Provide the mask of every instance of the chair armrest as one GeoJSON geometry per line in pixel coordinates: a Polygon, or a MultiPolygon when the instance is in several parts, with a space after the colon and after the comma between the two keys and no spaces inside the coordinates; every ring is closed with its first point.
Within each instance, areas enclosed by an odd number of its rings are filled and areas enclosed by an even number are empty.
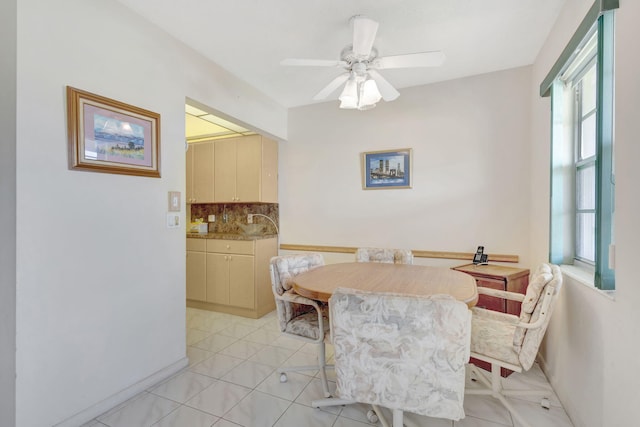
{"type": "Polygon", "coordinates": [[[474,307],[471,309],[472,315],[478,317],[498,321],[509,324],[516,325],[518,324],[520,320],[518,316],[511,314],[500,312],[479,307],[474,307]]]}
{"type": "Polygon", "coordinates": [[[291,290],[290,291],[286,291],[281,295],[277,295],[276,298],[288,302],[306,305],[313,306],[319,314],[321,312],[320,306],[317,301],[304,297],[298,294],[291,290]]]}
{"type": "Polygon", "coordinates": [[[318,326],[320,333],[321,339],[320,337],[319,341],[324,341],[324,318],[322,310],[319,303],[316,301],[302,296],[296,293],[292,290],[288,290],[290,291],[286,291],[281,295],[276,295],[276,299],[292,303],[301,304],[311,306],[315,309],[318,317],[318,326]]]}
{"type": "Polygon", "coordinates": [[[477,288],[479,295],[486,295],[520,302],[524,301],[525,296],[524,294],[507,291],[505,291],[479,286],[477,288]]]}
{"type": "Polygon", "coordinates": [[[547,289],[543,295],[541,296],[542,300],[539,304],[542,304],[538,319],[532,323],[524,323],[520,322],[517,326],[527,329],[531,329],[538,328],[543,325],[546,320],[554,293],[553,290],[547,289]]]}

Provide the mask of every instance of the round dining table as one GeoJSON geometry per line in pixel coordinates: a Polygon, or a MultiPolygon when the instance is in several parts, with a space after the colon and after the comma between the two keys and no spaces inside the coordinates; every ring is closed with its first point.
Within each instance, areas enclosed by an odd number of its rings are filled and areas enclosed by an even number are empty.
{"type": "Polygon", "coordinates": [[[405,264],[398,264],[353,262],[345,263],[327,264],[292,277],[292,286],[295,292],[311,299],[327,302],[335,289],[340,288],[348,288],[372,292],[384,292],[408,295],[429,296],[439,294],[448,294],[472,307],[477,303],[478,297],[476,281],[471,275],[446,268],[405,264]]]}

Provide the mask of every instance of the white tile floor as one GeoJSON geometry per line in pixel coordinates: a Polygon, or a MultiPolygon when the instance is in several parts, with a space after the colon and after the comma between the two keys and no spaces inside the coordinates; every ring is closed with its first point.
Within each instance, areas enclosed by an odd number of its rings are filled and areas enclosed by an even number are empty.
{"type": "MultiPolygon", "coordinates": [[[[289,374],[288,383],[281,383],[275,371],[278,366],[315,363],[316,347],[279,335],[274,312],[258,320],[187,308],[187,352],[190,362],[188,369],[125,402],[86,424],[85,427],[206,427],[302,427],[363,427],[369,425],[366,417],[367,405],[356,405],[315,409],[310,406],[311,400],[322,397],[322,388],[316,372],[289,374]]],[[[507,410],[492,397],[466,396],[464,405],[466,417],[458,422],[428,418],[405,413],[405,421],[417,426],[450,427],[518,427],[507,410]]],[[[513,404],[525,414],[533,426],[556,427],[573,427],[557,398],[553,397],[551,410],[545,410],[535,401],[513,399],[513,404]]],[[[526,383],[548,383],[538,365],[525,374],[512,374],[507,380],[511,389],[526,383]]],[[[328,371],[329,379],[335,379],[333,371],[328,371]]],[[[327,354],[331,355],[332,349],[328,345],[327,354]]]]}

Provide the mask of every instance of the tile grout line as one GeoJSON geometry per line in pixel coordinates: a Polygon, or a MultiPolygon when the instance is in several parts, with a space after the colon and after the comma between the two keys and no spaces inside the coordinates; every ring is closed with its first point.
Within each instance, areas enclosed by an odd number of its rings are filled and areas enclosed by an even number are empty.
{"type": "MultiPolygon", "coordinates": [[[[277,425],[296,403],[302,407],[316,409],[306,403],[296,402],[311,385],[320,380],[318,371],[313,376],[300,372],[305,382],[300,390],[294,396],[285,398],[272,393],[281,390],[277,387],[266,387],[265,392],[257,389],[263,385],[282,367],[297,355],[301,357],[308,357],[311,353],[310,348],[303,344],[295,349],[286,346],[289,342],[283,341],[284,346],[276,345],[271,342],[264,343],[247,338],[259,331],[264,338],[279,333],[279,329],[272,324],[278,319],[274,316],[261,319],[258,323],[254,323],[252,319],[243,319],[230,315],[219,315],[209,316],[209,312],[201,313],[192,309],[188,309],[188,313],[193,310],[186,318],[185,324],[198,326],[191,328],[187,327],[187,336],[190,330],[198,331],[196,335],[201,333],[206,334],[203,338],[186,346],[187,353],[190,349],[201,352],[203,358],[196,363],[188,366],[178,373],[146,390],[92,420],[96,427],[101,426],[113,427],[97,419],[108,414],[115,414],[145,395],[150,395],[173,402],[179,405],[153,423],[153,427],[181,408],[185,407],[216,418],[211,427],[214,427],[223,420],[234,425],[238,425],[234,421],[224,418],[249,396],[259,393],[270,398],[286,401],[286,407],[277,417],[271,426],[277,425]],[[247,394],[230,408],[221,416],[190,406],[186,403],[215,384],[220,382],[250,390],[247,394]],[[199,376],[205,377],[213,382],[187,399],[182,403],[170,398],[156,394],[156,388],[187,372],[199,376]],[[258,382],[251,387],[221,379],[245,362],[268,368],[270,372],[258,382]],[[224,372],[217,378],[204,373],[192,371],[198,367],[215,356],[223,356],[241,361],[224,372]],[[205,347],[202,342],[214,336],[224,337],[225,344],[214,351],[205,347]],[[278,353],[278,349],[293,352],[280,362],[279,354],[268,354],[269,350],[278,353]],[[264,357],[268,362],[279,363],[278,366],[251,359],[257,356],[264,351],[264,357]],[[243,343],[243,347],[236,348],[228,354],[221,352],[238,343],[243,343]],[[259,347],[254,353],[250,351],[240,357],[234,352],[259,347]],[[208,325],[216,331],[204,329],[208,325]],[[222,324],[227,326],[219,329],[222,324]],[[196,347],[199,343],[202,347],[196,347]]],[[[341,423],[362,423],[369,426],[381,424],[371,424],[360,419],[343,416],[344,406],[335,412],[318,409],[335,417],[330,426],[335,427],[341,423]]],[[[482,424],[501,425],[511,427],[516,425],[511,413],[507,411],[510,424],[501,424],[507,422],[506,418],[499,422],[472,415],[467,415],[468,419],[477,420],[482,424]]],[[[552,405],[553,411],[567,419],[566,410],[561,406],[552,405]]],[[[525,382],[539,380],[538,376],[522,378],[525,382]]],[[[250,410],[248,414],[243,413],[243,418],[248,415],[250,419],[254,419],[255,414],[250,410]]],[[[531,400],[515,398],[523,403],[532,404],[531,400]]],[[[540,418],[534,418],[534,422],[545,419],[543,414],[540,418]]],[[[251,382],[257,378],[251,375],[247,378],[251,382]]],[[[282,393],[286,396],[293,389],[282,393]]],[[[455,422],[451,421],[451,427],[455,427],[455,422]]],[[[296,416],[294,423],[298,421],[296,416]]],[[[353,416],[358,415],[351,412],[353,416]]],[[[474,411],[479,414],[483,413],[474,411]]]]}

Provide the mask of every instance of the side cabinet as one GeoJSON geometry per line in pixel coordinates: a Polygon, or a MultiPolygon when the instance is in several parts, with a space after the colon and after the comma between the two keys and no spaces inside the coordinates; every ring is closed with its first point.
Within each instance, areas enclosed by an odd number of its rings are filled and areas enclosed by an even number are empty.
{"type": "MultiPolygon", "coordinates": [[[[452,269],[472,275],[476,280],[477,286],[484,287],[525,294],[529,281],[529,270],[520,268],[508,267],[496,265],[481,265],[468,264],[456,267],[452,269]]],[[[521,303],[485,295],[481,295],[476,306],[488,309],[507,313],[519,316],[521,308],[521,303]]],[[[471,358],[470,362],[485,370],[490,371],[491,367],[488,363],[471,358]]],[[[506,377],[512,373],[509,369],[501,368],[501,376],[506,377]]]]}
{"type": "MultiPolygon", "coordinates": [[[[187,305],[191,307],[223,312],[253,318],[258,318],[274,310],[275,303],[271,288],[269,269],[269,260],[277,254],[277,239],[275,238],[244,240],[199,239],[206,245],[204,255],[205,274],[204,285],[204,298],[189,298],[189,291],[187,305]]],[[[187,290],[194,285],[187,282],[187,290]]]]}
{"type": "MultiPolygon", "coordinates": [[[[468,264],[456,267],[452,269],[472,275],[476,280],[478,286],[519,293],[525,293],[529,282],[529,269],[526,269],[496,265],[480,265],[468,264]]],[[[504,299],[481,295],[476,306],[519,316],[522,303],[513,301],[505,301],[504,299]]]]}

